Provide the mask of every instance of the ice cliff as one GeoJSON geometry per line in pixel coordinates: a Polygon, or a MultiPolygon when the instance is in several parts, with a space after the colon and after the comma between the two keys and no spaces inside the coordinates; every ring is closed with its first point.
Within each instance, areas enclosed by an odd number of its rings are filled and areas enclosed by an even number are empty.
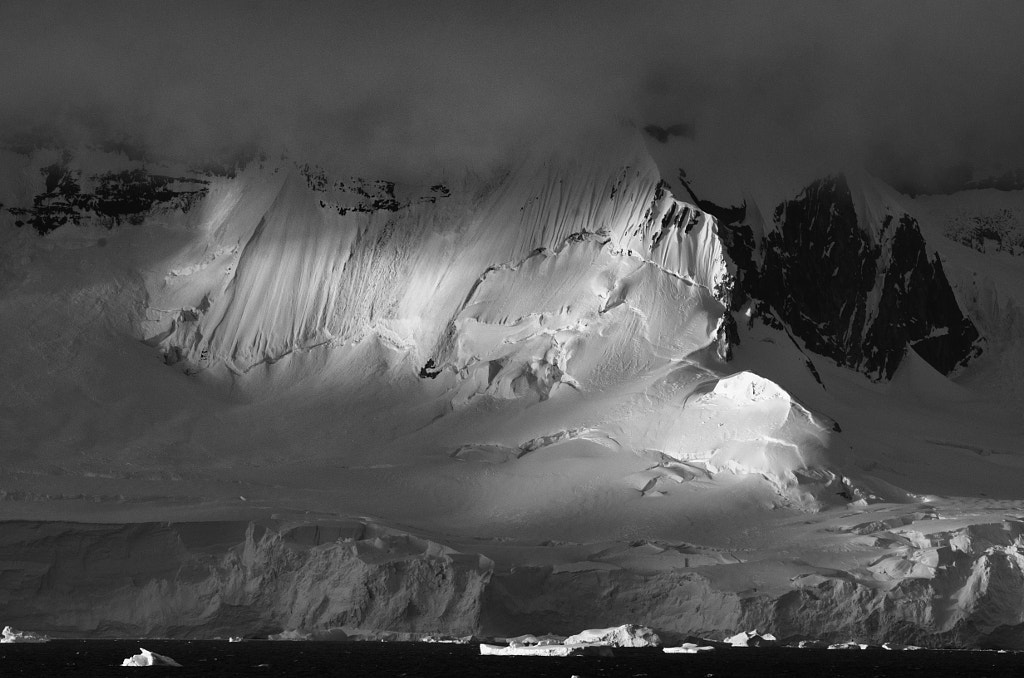
{"type": "MultiPolygon", "coordinates": [[[[585,621],[603,623],[629,617],[674,640],[693,635],[716,638],[747,625],[770,630],[781,638],[854,639],[868,643],[896,642],[930,646],[1024,647],[1024,619],[1019,602],[1024,592],[1024,523],[1018,520],[964,526],[933,518],[924,532],[910,518],[874,523],[849,523],[833,531],[853,536],[859,566],[846,572],[776,560],[772,554],[743,555],[688,551],[691,567],[609,567],[611,555],[597,556],[576,567],[529,566],[506,569],[477,554],[463,552],[390,528],[354,520],[313,523],[215,523],[118,525],[6,522],[1,546],[5,555],[2,596],[5,615],[65,636],[263,637],[289,629],[314,634],[340,629],[350,634],[384,631],[406,635],[499,635],[509,629],[531,627],[565,634],[585,621]],[[783,568],[792,575],[787,585],[769,585],[762,591],[725,585],[731,567],[766,572],[783,568]]],[[[662,549],[663,558],[682,566],[681,549],[662,549]]],[[[630,547],[653,554],[654,544],[630,547]]]]}
{"type": "Polygon", "coordinates": [[[482,594],[491,575],[492,563],[481,555],[460,553],[436,543],[383,527],[354,521],[309,525],[262,525],[228,522],[181,524],[90,525],[66,523],[5,522],[3,553],[19,561],[5,564],[4,607],[7,615],[49,627],[57,633],[84,636],[261,637],[291,629],[314,631],[336,628],[467,634],[475,632],[482,594]]]}

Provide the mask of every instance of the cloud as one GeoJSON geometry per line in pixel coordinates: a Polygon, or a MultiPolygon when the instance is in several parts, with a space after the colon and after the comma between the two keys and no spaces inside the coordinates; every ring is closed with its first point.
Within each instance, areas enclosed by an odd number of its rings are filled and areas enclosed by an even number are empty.
{"type": "Polygon", "coordinates": [[[4,3],[0,10],[0,119],[7,129],[40,124],[71,137],[125,135],[140,139],[161,154],[203,155],[254,144],[331,164],[422,174],[464,164],[483,165],[542,135],[573,135],[624,116],[666,128],[677,123],[692,124],[696,137],[736,163],[831,162],[883,157],[890,165],[910,171],[962,160],[1019,164],[1024,151],[1024,84],[1017,72],[1024,53],[1016,28],[1024,24],[1024,7],[1011,3],[908,2],[534,2],[170,2],[4,3]]]}

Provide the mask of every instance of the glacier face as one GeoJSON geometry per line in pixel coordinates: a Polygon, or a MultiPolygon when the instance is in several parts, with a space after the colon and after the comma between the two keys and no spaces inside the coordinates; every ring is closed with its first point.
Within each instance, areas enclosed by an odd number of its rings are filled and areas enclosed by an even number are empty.
{"type": "Polygon", "coordinates": [[[181,524],[138,523],[129,525],[5,522],[3,545],[5,557],[20,559],[15,582],[12,570],[5,566],[4,606],[8,615],[65,634],[95,636],[263,637],[286,630],[305,629],[393,630],[410,633],[474,633],[481,597],[494,565],[483,556],[461,554],[435,543],[393,530],[352,520],[311,525],[242,523],[227,521],[181,524]]]}
{"type": "Polygon", "coordinates": [[[758,628],[778,635],[940,644],[1019,646],[1020,550],[1019,517],[1007,514],[1019,492],[1018,429],[1004,414],[1009,387],[987,395],[988,356],[1015,355],[1013,331],[986,331],[1004,322],[975,291],[997,289],[1015,303],[1012,262],[989,276],[975,251],[945,238],[936,255],[937,207],[904,199],[866,179],[825,178],[800,192],[730,210],[678,199],[633,132],[595,149],[518,157],[490,174],[409,187],[378,179],[336,178],[316,167],[257,162],[228,176],[139,168],[123,158],[85,151],[3,155],[3,254],[0,263],[0,306],[20,323],[5,330],[4,373],[11,385],[2,402],[0,595],[13,625],[62,635],[265,635],[287,630],[507,635],[642,623],[672,638],[758,628]],[[985,354],[975,356],[976,327],[986,332],[985,354]],[[942,375],[960,366],[957,384],[942,375]]]}
{"type": "Polygon", "coordinates": [[[339,630],[350,636],[389,633],[409,638],[443,635],[501,635],[514,628],[540,627],[561,635],[590,622],[605,623],[625,616],[654,627],[671,642],[690,636],[718,637],[745,626],[772,629],[779,637],[936,645],[1024,647],[1024,621],[1019,603],[1024,587],[1024,524],[1019,520],[961,526],[905,509],[902,514],[863,524],[829,525],[834,534],[851,536],[862,567],[848,572],[820,568],[794,576],[791,585],[737,588],[728,582],[786,567],[770,550],[745,561],[733,553],[680,545],[640,543],[605,550],[580,563],[502,568],[484,556],[459,551],[391,528],[355,520],[171,523],[116,525],[22,521],[5,523],[3,542],[5,561],[2,593],[6,615],[63,636],[262,637],[293,630],[324,637],[339,630]],[[936,527],[917,530],[922,516],[936,527]],[[627,558],[639,559],[636,565],[620,567],[627,558]]]}

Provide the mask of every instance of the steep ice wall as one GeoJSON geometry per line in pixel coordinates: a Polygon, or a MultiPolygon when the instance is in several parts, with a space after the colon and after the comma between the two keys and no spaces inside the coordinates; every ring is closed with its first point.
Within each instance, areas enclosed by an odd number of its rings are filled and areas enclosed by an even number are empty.
{"type": "Polygon", "coordinates": [[[667,184],[659,181],[650,206],[643,219],[635,222],[618,236],[616,244],[619,249],[640,252],[647,260],[668,272],[690,280],[720,296],[728,291],[721,288],[728,274],[716,223],[712,215],[692,205],[676,199],[667,189],[667,184]]]}
{"type": "Polygon", "coordinates": [[[938,519],[925,534],[915,531],[921,524],[908,519],[906,527],[898,521],[849,527],[853,540],[843,550],[856,556],[862,565],[847,572],[777,559],[772,555],[701,551],[690,546],[635,544],[632,548],[652,559],[670,554],[679,562],[677,568],[616,568],[598,558],[572,566],[520,568],[513,572],[496,571],[488,587],[482,620],[486,633],[503,629],[544,628],[558,633],[586,623],[600,624],[627,617],[656,629],[663,637],[674,639],[695,635],[722,639],[736,629],[757,628],[781,638],[811,638],[839,642],[853,640],[866,643],[892,642],[932,646],[1024,648],[1024,625],[1019,603],[1024,587],[1020,521],[951,526],[938,519]]]}
{"type": "Polygon", "coordinates": [[[618,370],[618,381],[636,377],[655,360],[681,359],[714,343],[724,307],[711,289],[693,279],[708,281],[722,275],[726,267],[716,240],[707,246],[708,267],[678,267],[672,272],[640,256],[611,248],[609,239],[596,235],[569,239],[557,253],[540,251],[517,266],[491,270],[476,286],[451,324],[451,352],[440,353],[435,363],[441,367],[451,366],[463,374],[487,364],[489,392],[514,393],[518,387],[514,382],[527,366],[546,394],[556,382],[587,389],[599,381],[607,381],[614,366],[634,361],[632,370],[618,370]]]}
{"type": "Polygon", "coordinates": [[[157,636],[202,637],[237,635],[260,637],[286,630],[316,631],[342,627],[414,633],[471,633],[476,629],[482,591],[489,580],[492,564],[481,556],[461,553],[426,540],[356,520],[310,525],[223,523],[100,525],[96,524],[5,522],[0,549],[5,558],[0,569],[0,599],[7,617],[61,634],[95,637],[157,636]]]}
{"type": "MultiPolygon", "coordinates": [[[[377,182],[373,201],[364,181],[357,186],[361,200],[353,208],[348,185],[319,174],[289,174],[274,181],[255,173],[238,177],[236,186],[213,190],[206,206],[208,250],[230,251],[216,278],[205,269],[176,268],[175,288],[195,297],[200,282],[208,285],[202,302],[160,340],[168,354],[185,356],[194,369],[223,363],[239,373],[299,350],[351,346],[369,338],[385,343],[422,377],[453,376],[447,387],[450,406],[460,409],[482,398],[545,400],[572,390],[581,398],[573,409],[563,409],[555,430],[539,428],[522,439],[461,440],[456,444],[522,446],[534,438],[562,439],[568,431],[582,431],[628,450],[664,454],[680,460],[721,460],[711,470],[765,474],[784,489],[795,486],[793,471],[823,467],[828,428],[786,397],[780,398],[779,418],[749,418],[760,406],[749,398],[721,394],[731,381],[716,382],[728,373],[722,326],[730,300],[732,277],[714,216],[672,196],[641,147],[623,142],[585,156],[531,157],[487,180],[473,179],[463,186],[434,187],[429,198],[399,201],[393,184],[377,182]],[[235,196],[259,184],[276,192],[261,212],[233,213],[235,196]],[[711,411],[718,406],[726,413],[717,427],[686,411],[711,411]],[[748,418],[742,433],[729,422],[748,418]]],[[[341,351],[332,367],[344,380],[348,353],[341,351]]],[[[173,292],[165,283],[160,291],[162,305],[174,307],[173,292]]]]}
{"type": "Polygon", "coordinates": [[[55,635],[204,637],[238,635],[261,637],[287,629],[313,634],[337,628],[375,633],[512,635],[545,631],[561,633],[628,620],[652,627],[669,641],[691,635],[719,638],[754,626],[779,637],[942,646],[1024,648],[1024,619],[1019,602],[1024,592],[1024,525],[1016,519],[992,523],[936,519],[919,513],[835,528],[834,535],[847,540],[843,551],[859,564],[845,572],[812,562],[823,555],[741,551],[641,542],[596,552],[583,562],[498,568],[490,559],[359,520],[285,524],[205,523],[112,525],[4,522],[0,596],[6,617],[55,635]]]}
{"type": "MultiPolygon", "coordinates": [[[[459,440],[451,449],[467,443],[516,445],[585,428],[628,449],[694,457],[715,453],[705,435],[665,425],[679,418],[695,388],[709,388],[729,371],[724,325],[733,280],[715,219],[707,212],[672,196],[643,146],[627,132],[584,151],[540,153],[521,158],[487,176],[474,176],[426,188],[359,179],[332,180],[321,170],[255,164],[232,175],[204,178],[205,194],[186,214],[151,209],[134,229],[117,229],[118,252],[104,260],[105,241],[82,212],[82,236],[101,278],[111,265],[123,266],[145,283],[145,317],[137,330],[147,345],[159,347],[165,360],[192,374],[207,369],[203,384],[222,382],[272,401],[314,370],[321,389],[332,393],[334,412],[373,385],[383,404],[417,398],[436,410],[477,403],[481,397],[530,402],[572,392],[580,401],[560,412],[562,422],[538,423],[524,440],[459,440]],[[651,385],[663,390],[654,402],[640,394],[651,385]],[[263,368],[248,379],[239,378],[258,364],[263,368]],[[414,376],[443,378],[417,384],[414,376]],[[676,387],[660,382],[669,372],[676,387]]],[[[252,455],[326,454],[332,433],[323,433],[327,444],[306,450],[297,439],[255,444],[252,455]]],[[[65,225],[46,240],[79,237],[65,225]]],[[[63,172],[79,172],[65,158],[63,172]]],[[[781,431],[774,423],[764,433],[781,431]]]]}
{"type": "Polygon", "coordinates": [[[641,147],[619,140],[609,148],[578,156],[529,157],[488,178],[473,177],[451,187],[438,185],[428,199],[397,201],[393,184],[384,183],[387,198],[350,204],[351,187],[318,174],[248,172],[215,182],[201,207],[198,232],[202,239],[180,253],[180,263],[170,259],[166,278],[152,281],[153,309],[181,309],[177,316],[165,317],[147,332],[174,359],[185,357],[194,369],[224,363],[237,373],[297,350],[351,344],[373,334],[422,362],[432,357],[439,365],[452,339],[452,327],[489,301],[479,297],[482,282],[504,271],[515,273],[520,283],[539,273],[546,282],[515,290],[521,318],[564,294],[590,296],[588,303],[575,298],[579,320],[584,307],[616,286],[638,264],[612,260],[635,257],[724,301],[727,270],[713,217],[672,197],[659,181],[656,169],[641,147]],[[546,258],[589,238],[601,245],[603,261],[570,260],[574,255],[556,257],[558,271],[533,270],[546,258]],[[604,280],[576,289],[585,277],[598,275],[590,266],[604,267],[604,280]]]}
{"type": "Polygon", "coordinates": [[[197,331],[204,336],[198,348],[209,348],[213,358],[221,357],[232,365],[245,366],[267,359],[274,359],[297,347],[324,342],[330,338],[331,315],[334,311],[333,294],[338,284],[336,277],[344,268],[349,247],[356,234],[336,223],[330,223],[329,214],[316,208],[300,178],[289,174],[277,196],[243,248],[231,281],[223,295],[214,300],[197,331]]]}
{"type": "Polygon", "coordinates": [[[769,623],[784,634],[864,637],[930,645],[1024,648],[1024,617],[1020,604],[1024,590],[1024,524],[1014,518],[999,522],[960,526],[935,520],[891,530],[888,525],[868,524],[853,527],[851,531],[864,536],[858,543],[883,549],[857,577],[809,577],[793,591],[776,600],[750,600],[744,612],[749,624],[769,623]]]}
{"type": "MultiPolygon", "coordinates": [[[[604,238],[622,239],[622,232],[649,219],[657,180],[650,162],[629,148],[592,158],[527,159],[489,179],[471,178],[451,188],[439,185],[429,199],[404,201],[388,198],[351,205],[344,200],[351,193],[343,182],[332,183],[319,175],[301,177],[292,169],[276,185],[253,172],[242,174],[207,199],[204,213],[224,227],[201,226],[207,251],[237,250],[235,267],[223,269],[219,281],[185,266],[169,266],[179,274],[174,286],[187,292],[191,299],[175,301],[166,291],[153,290],[163,306],[188,308],[190,327],[185,333],[176,328],[164,338],[165,350],[181,352],[198,368],[222,362],[240,373],[265,360],[273,361],[290,352],[325,344],[342,345],[376,333],[401,350],[411,350],[420,359],[440,340],[477,280],[493,267],[516,266],[537,250],[558,250],[574,234],[604,234],[604,238]],[[223,218],[235,196],[252,192],[254,183],[275,194],[262,213],[231,214],[230,222],[223,218]],[[202,296],[184,280],[197,273],[207,288],[202,296]]],[[[394,185],[385,183],[390,197],[394,185]]]]}

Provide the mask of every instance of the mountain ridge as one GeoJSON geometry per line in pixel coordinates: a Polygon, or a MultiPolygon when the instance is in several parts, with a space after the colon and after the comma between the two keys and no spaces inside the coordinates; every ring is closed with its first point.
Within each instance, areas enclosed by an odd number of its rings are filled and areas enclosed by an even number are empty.
{"type": "MultiPolygon", "coordinates": [[[[628,612],[676,633],[738,631],[750,623],[787,634],[840,634],[843,622],[876,640],[1022,644],[1024,621],[994,610],[986,595],[973,596],[957,622],[918,618],[915,611],[953,594],[956,582],[916,563],[951,557],[958,574],[1004,557],[979,546],[948,553],[945,545],[1003,515],[1017,485],[1013,423],[1000,423],[985,394],[955,385],[939,372],[972,375],[975,326],[962,305],[966,265],[952,240],[933,253],[934,219],[857,177],[827,177],[784,199],[735,201],[733,210],[678,199],[643,142],[631,137],[612,147],[521,159],[493,176],[412,186],[362,179],[332,179],[325,171],[257,163],[230,176],[207,176],[206,193],[188,210],[147,207],[138,223],[65,225],[39,237],[0,210],[5,248],[0,305],[27,324],[5,331],[4,370],[20,392],[0,410],[4,438],[2,516],[62,526],[69,516],[100,523],[236,521],[236,526],[282,516],[313,529],[344,517],[391,525],[467,556],[472,573],[454,556],[440,566],[435,550],[408,552],[410,574],[438,565],[469,587],[454,592],[464,613],[440,618],[429,586],[417,613],[382,608],[377,630],[513,633],[555,619],[552,604],[619,586],[621,591],[600,615],[585,604],[558,624],[609,625],[628,612]],[[706,594],[721,602],[719,614],[671,622],[706,594]],[[635,602],[651,591],[677,592],[663,605],[642,609],[635,602]],[[933,544],[913,536],[926,520],[946,529],[933,544]],[[830,623],[814,596],[840,606],[830,623]],[[871,621],[880,608],[892,609],[892,620],[871,621]],[[968,459],[975,476],[956,471],[968,459]]],[[[281,568],[301,551],[311,567],[355,566],[345,547],[244,538],[234,529],[201,560],[207,593],[245,601],[215,627],[261,634],[305,624],[313,631],[366,621],[345,605],[369,590],[354,579],[309,589],[307,573],[281,568]],[[241,593],[281,576],[303,591],[291,604],[241,593]]],[[[183,633],[207,633],[192,584],[145,566],[129,575],[144,584],[95,614],[74,601],[54,611],[91,628],[151,633],[153,591],[171,591],[183,633]]],[[[1,195],[49,195],[48,155],[21,162],[1,195]]],[[[20,530],[7,547],[43,563],[46,553],[20,530]]],[[[26,621],[41,630],[55,618],[19,594],[26,621]]],[[[1020,555],[1015,526],[993,544],[1010,560],[1020,555]]],[[[994,334],[978,360],[1005,354],[1012,342],[994,334]]],[[[82,159],[110,168],[118,159],[82,159]]],[[[15,567],[14,580],[36,576],[15,567]]]]}

